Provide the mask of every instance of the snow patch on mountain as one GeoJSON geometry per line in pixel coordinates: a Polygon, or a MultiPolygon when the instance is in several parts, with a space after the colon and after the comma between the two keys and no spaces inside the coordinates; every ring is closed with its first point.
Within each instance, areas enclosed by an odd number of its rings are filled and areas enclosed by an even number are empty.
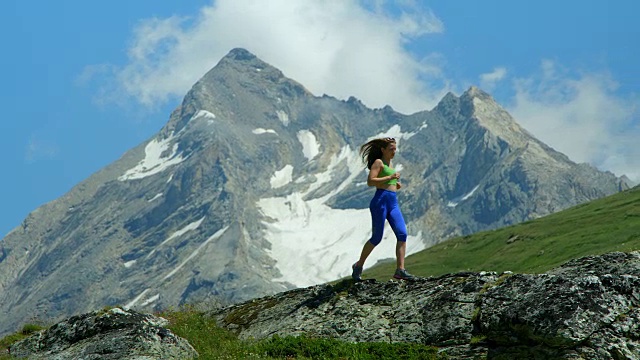
{"type": "Polygon", "coordinates": [[[283,111],[279,110],[275,112],[277,113],[278,119],[286,126],[288,126],[289,122],[289,117],[287,113],[283,111]]]}
{"type": "Polygon", "coordinates": [[[132,307],[151,289],[147,288],[130,302],[124,306],[125,309],[129,309],[132,307]]]}
{"type": "Polygon", "coordinates": [[[401,126],[397,124],[390,127],[387,131],[379,133],[373,136],[368,138],[367,141],[369,141],[377,138],[381,138],[392,137],[397,141],[401,139],[405,140],[411,138],[420,131],[428,127],[427,123],[423,123],[416,131],[410,132],[402,132],[401,126]]]}
{"type": "Polygon", "coordinates": [[[228,225],[215,233],[206,240],[195,250],[179,265],[163,278],[163,280],[169,279],[171,277],[176,273],[188,262],[192,259],[207,245],[212,241],[219,238],[228,229],[228,225]]]}
{"type": "Polygon", "coordinates": [[[258,135],[268,133],[276,134],[277,136],[277,132],[276,131],[272,129],[257,128],[253,130],[252,129],[252,133],[258,135]]]}
{"type": "Polygon", "coordinates": [[[163,156],[169,148],[175,136],[172,135],[167,138],[162,140],[154,139],[147,144],[145,148],[145,158],[140,161],[136,166],[128,170],[117,179],[123,181],[138,179],[141,179],[161,172],[172,166],[180,163],[186,159],[182,157],[182,154],[177,154],[178,146],[178,142],[174,143],[168,156],[163,156]]]}
{"type": "Polygon", "coordinates": [[[344,163],[347,165],[350,175],[345,178],[337,179],[341,182],[336,185],[332,191],[323,197],[321,199],[323,203],[340,192],[347,186],[354,181],[355,178],[366,169],[357,151],[352,149],[348,146],[343,146],[338,154],[333,155],[325,172],[315,174],[316,182],[312,184],[304,193],[306,195],[314,191],[327,182],[334,180],[332,176],[336,171],[337,167],[344,163]]]}
{"type": "Polygon", "coordinates": [[[143,307],[148,305],[158,300],[160,296],[160,294],[157,294],[152,297],[144,301],[141,305],[143,307]]]}
{"type": "Polygon", "coordinates": [[[190,119],[193,120],[200,118],[209,119],[214,119],[216,118],[215,114],[205,110],[200,110],[190,119]]]}
{"type": "Polygon", "coordinates": [[[299,141],[303,147],[303,154],[308,160],[312,160],[315,156],[319,154],[320,145],[317,141],[315,135],[311,131],[307,130],[302,130],[297,133],[297,137],[299,141]]]}
{"type": "Polygon", "coordinates": [[[320,199],[323,203],[338,194],[354,181],[358,175],[361,175],[366,168],[362,162],[362,159],[357,150],[353,150],[348,146],[344,146],[338,154],[333,156],[326,172],[325,172],[317,177],[324,179],[331,179],[331,174],[335,173],[335,169],[342,163],[346,163],[350,175],[345,178],[337,180],[342,180],[331,192],[320,199]]]}
{"type": "Polygon", "coordinates": [[[202,223],[206,217],[202,217],[202,218],[189,224],[182,228],[176,231],[160,244],[153,249],[147,256],[147,259],[160,247],[164,245],[170,241],[181,236],[190,231],[197,229],[202,223]]]}
{"type": "Polygon", "coordinates": [[[284,166],[281,170],[276,171],[270,180],[270,185],[271,183],[272,188],[278,188],[284,186],[288,184],[292,181],[293,166],[288,164],[284,166]]]}
{"type": "Polygon", "coordinates": [[[448,207],[455,207],[461,202],[471,197],[479,187],[479,185],[477,185],[469,192],[463,195],[457,197],[449,201],[447,204],[448,207]]]}

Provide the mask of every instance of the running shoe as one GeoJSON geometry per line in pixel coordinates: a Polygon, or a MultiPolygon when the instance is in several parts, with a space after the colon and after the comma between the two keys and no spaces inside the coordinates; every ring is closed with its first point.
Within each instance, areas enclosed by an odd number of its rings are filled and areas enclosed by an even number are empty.
{"type": "Polygon", "coordinates": [[[352,276],[353,280],[357,281],[361,281],[362,280],[361,277],[363,269],[364,268],[356,263],[355,262],[352,266],[352,276]]]}
{"type": "Polygon", "coordinates": [[[417,277],[409,273],[408,273],[406,269],[396,269],[396,270],[393,276],[395,279],[410,280],[415,280],[417,277]]]}

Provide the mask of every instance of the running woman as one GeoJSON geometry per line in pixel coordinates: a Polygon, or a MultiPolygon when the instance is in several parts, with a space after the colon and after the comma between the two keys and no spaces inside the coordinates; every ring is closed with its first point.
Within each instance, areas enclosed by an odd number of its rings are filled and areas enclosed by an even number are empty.
{"type": "Polygon", "coordinates": [[[401,189],[400,174],[391,165],[397,149],[396,140],[392,137],[374,139],[361,146],[360,153],[369,170],[367,181],[367,186],[375,186],[377,189],[370,203],[370,209],[372,220],[372,236],[364,245],[359,260],[352,265],[352,279],[360,281],[365,261],[372,251],[382,240],[385,222],[388,221],[397,239],[396,250],[397,267],[393,278],[411,280],[416,278],[407,272],[404,266],[407,234],[406,226],[397,200],[396,191],[401,189]]]}

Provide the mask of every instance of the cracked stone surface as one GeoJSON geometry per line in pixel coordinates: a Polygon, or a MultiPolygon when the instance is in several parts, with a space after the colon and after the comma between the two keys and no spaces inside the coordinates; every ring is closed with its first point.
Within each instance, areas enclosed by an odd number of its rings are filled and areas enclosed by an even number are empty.
{"type": "Polygon", "coordinates": [[[421,278],[412,282],[397,281],[379,282],[370,279],[355,284],[349,279],[333,285],[323,285],[294,290],[211,311],[218,324],[237,333],[240,338],[265,338],[275,335],[331,337],[354,342],[376,341],[421,343],[436,346],[452,357],[462,359],[488,358],[493,359],[640,359],[640,252],[624,253],[618,252],[572,260],[544,274],[499,274],[490,272],[449,274],[441,277],[421,278]]]}

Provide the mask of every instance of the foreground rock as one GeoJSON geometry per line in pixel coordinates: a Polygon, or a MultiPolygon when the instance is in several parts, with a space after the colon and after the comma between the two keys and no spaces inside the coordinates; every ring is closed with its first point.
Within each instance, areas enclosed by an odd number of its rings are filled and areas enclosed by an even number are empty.
{"type": "Polygon", "coordinates": [[[175,335],[163,326],[167,325],[168,320],[151,315],[115,308],[108,311],[99,311],[72,317],[11,346],[10,350],[11,354],[19,358],[64,360],[69,359],[133,359],[140,360],[163,359],[188,359],[196,357],[197,353],[187,341],[175,335]]]}
{"type": "Polygon", "coordinates": [[[324,285],[294,290],[216,310],[211,313],[220,325],[237,333],[241,338],[298,335],[329,337],[358,342],[370,341],[409,342],[436,345],[454,358],[533,359],[640,359],[640,252],[627,253],[613,253],[573,260],[545,274],[460,273],[408,282],[395,281],[381,282],[370,280],[354,284],[344,281],[336,285],[324,285]]]}

